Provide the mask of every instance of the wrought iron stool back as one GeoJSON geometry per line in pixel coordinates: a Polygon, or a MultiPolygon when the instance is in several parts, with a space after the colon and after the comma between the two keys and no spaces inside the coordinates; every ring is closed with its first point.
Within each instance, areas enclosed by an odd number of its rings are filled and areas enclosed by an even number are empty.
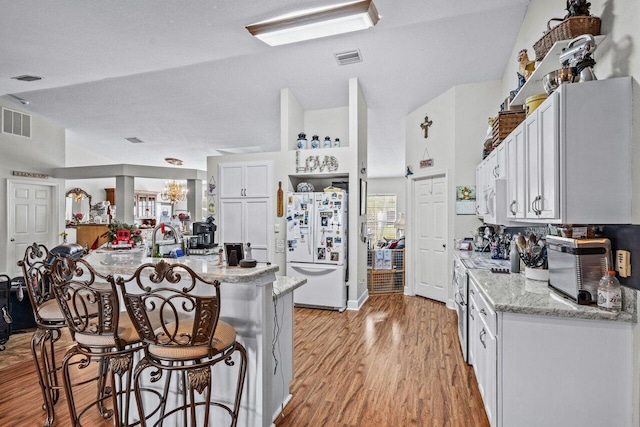
{"type": "Polygon", "coordinates": [[[120,312],[120,303],[116,286],[113,277],[99,274],[85,259],[74,259],[67,256],[57,258],[53,263],[51,270],[51,280],[53,284],[53,290],[70,331],[76,343],[65,355],[62,365],[66,395],[72,420],[75,426],[80,426],[82,417],[89,407],[96,405],[102,418],[109,418],[115,414],[115,426],[129,426],[129,414],[132,402],[131,395],[132,387],[133,353],[141,348],[141,342],[126,312],[120,312]],[[79,411],[74,396],[70,368],[74,357],[80,355],[79,369],[86,368],[93,359],[99,361],[98,392],[95,400],[79,411]],[[110,370],[111,387],[105,386],[106,372],[110,370]],[[112,398],[113,409],[107,409],[104,402],[112,398]]]}
{"type": "Polygon", "coordinates": [[[179,263],[170,264],[162,260],[157,263],[142,264],[130,279],[119,277],[115,280],[120,289],[128,312],[145,346],[145,355],[137,365],[134,376],[136,395],[141,419],[145,419],[141,390],[142,372],[148,367],[154,368],[150,377],[151,382],[160,381],[164,371],[168,372],[165,380],[164,395],[156,424],[171,416],[183,416],[179,424],[197,426],[208,425],[211,406],[223,408],[231,417],[231,426],[236,426],[246,369],[246,352],[243,346],[236,341],[236,331],[231,325],[219,319],[220,311],[220,281],[204,279],[187,266],[179,263]],[[229,366],[234,366],[232,356],[235,351],[241,356],[233,408],[211,400],[211,367],[222,360],[229,366]],[[183,401],[174,408],[167,409],[166,404],[173,370],[178,372],[183,390],[183,401]],[[203,419],[198,419],[196,408],[202,408],[203,419]],[[206,389],[204,400],[196,398],[195,391],[202,395],[206,389]]]}

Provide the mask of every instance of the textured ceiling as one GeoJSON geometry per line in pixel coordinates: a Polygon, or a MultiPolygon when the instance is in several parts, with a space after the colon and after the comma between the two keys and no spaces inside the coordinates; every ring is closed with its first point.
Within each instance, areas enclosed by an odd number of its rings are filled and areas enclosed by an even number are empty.
{"type": "Polygon", "coordinates": [[[358,77],[368,104],[369,176],[402,176],[404,168],[404,116],[454,85],[501,78],[529,0],[374,0],[382,19],[373,29],[285,46],[270,47],[249,35],[244,25],[282,14],[324,4],[340,4],[346,0],[306,1],[280,0],[162,0],[57,0],[0,0],[0,93],[6,101],[16,102],[8,93],[29,100],[26,110],[47,118],[66,128],[68,142],[109,158],[111,162],[164,166],[164,157],[180,157],[188,168],[206,169],[206,157],[230,149],[273,151],[279,149],[279,94],[282,87],[290,88],[306,110],[347,106],[348,78],[358,77]],[[359,48],[364,62],[339,67],[332,54],[359,48]],[[44,80],[28,83],[10,79],[21,74],[41,75],[44,80]],[[125,137],[138,137],[146,143],[133,145],[125,137]]]}

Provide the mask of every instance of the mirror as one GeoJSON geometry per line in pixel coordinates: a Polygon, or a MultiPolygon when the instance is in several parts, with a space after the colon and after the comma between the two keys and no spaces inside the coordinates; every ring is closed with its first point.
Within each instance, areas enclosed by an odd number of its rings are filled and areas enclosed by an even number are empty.
{"type": "Polygon", "coordinates": [[[80,222],[90,222],[90,213],[92,196],[80,188],[74,188],[66,192],[66,196],[65,217],[66,221],[77,223],[80,222]]]}

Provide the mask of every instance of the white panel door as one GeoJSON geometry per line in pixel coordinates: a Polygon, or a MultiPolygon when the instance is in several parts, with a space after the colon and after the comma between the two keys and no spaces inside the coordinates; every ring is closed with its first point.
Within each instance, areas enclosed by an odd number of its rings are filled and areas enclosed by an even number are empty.
{"type": "Polygon", "coordinates": [[[8,182],[9,199],[8,214],[8,234],[9,238],[7,268],[11,277],[21,274],[16,264],[23,256],[27,247],[34,243],[43,244],[50,248],[55,244],[55,215],[53,215],[53,192],[51,186],[8,182]]]}
{"type": "Polygon", "coordinates": [[[415,294],[443,302],[447,301],[448,265],[446,245],[448,229],[447,224],[447,215],[446,178],[441,176],[415,180],[414,195],[415,199],[414,206],[414,222],[416,230],[415,236],[416,240],[416,257],[415,294]]]}
{"type": "Polygon", "coordinates": [[[270,261],[268,258],[268,233],[269,203],[268,199],[258,199],[254,200],[247,200],[243,202],[244,228],[244,238],[242,242],[251,243],[252,253],[253,258],[260,262],[265,262],[270,261]]]}

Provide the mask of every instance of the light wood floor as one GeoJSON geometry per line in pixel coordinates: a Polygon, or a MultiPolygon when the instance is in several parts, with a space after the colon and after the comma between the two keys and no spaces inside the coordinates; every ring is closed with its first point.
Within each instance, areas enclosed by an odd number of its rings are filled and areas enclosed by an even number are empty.
{"type": "Polygon", "coordinates": [[[304,309],[295,309],[295,371],[291,389],[294,397],[276,422],[277,427],[318,426],[340,427],[345,426],[489,426],[472,368],[464,363],[458,342],[456,313],[442,304],[418,297],[399,295],[370,296],[362,310],[342,313],[304,309]]]}
{"type": "MultiPolygon", "coordinates": [[[[408,426],[488,426],[472,368],[464,363],[457,339],[456,314],[442,304],[421,298],[401,295],[371,296],[360,311],[336,312],[295,308],[295,373],[291,388],[294,397],[276,422],[277,427],[408,426]]],[[[44,418],[36,375],[30,359],[0,370],[0,426],[41,426],[44,418]]],[[[57,405],[56,426],[70,426],[66,400],[62,396],[57,405]]],[[[96,416],[87,420],[86,426],[110,426],[113,422],[101,420],[96,416]]]]}

